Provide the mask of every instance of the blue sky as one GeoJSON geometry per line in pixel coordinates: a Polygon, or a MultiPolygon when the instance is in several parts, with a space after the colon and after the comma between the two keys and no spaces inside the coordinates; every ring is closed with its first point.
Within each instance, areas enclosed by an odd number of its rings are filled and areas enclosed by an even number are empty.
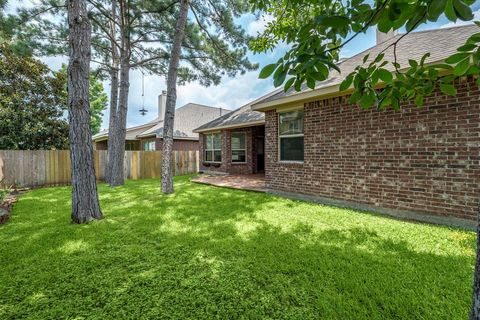
{"type": "MultiPolygon", "coordinates": [[[[177,108],[189,102],[224,108],[233,110],[273,90],[272,79],[258,79],[258,70],[231,78],[225,77],[219,85],[205,88],[197,83],[190,83],[177,88],[177,108]]],[[[145,108],[150,111],[143,117],[138,111],[142,105],[141,89],[142,81],[140,71],[132,70],[130,78],[129,110],[127,120],[128,127],[144,123],[153,119],[157,116],[157,96],[162,90],[166,90],[166,85],[163,77],[155,76],[145,76],[145,108]]],[[[365,33],[357,37],[342,49],[341,56],[349,57],[365,50],[375,44],[375,31],[372,27],[365,33]]],[[[249,53],[250,60],[259,64],[261,68],[266,65],[274,62],[286,52],[286,46],[282,45],[271,52],[260,54],[249,53]]],[[[262,17],[258,19],[250,13],[238,19],[238,23],[250,34],[254,35],[262,29],[268,17],[262,17]]],[[[41,59],[54,70],[59,68],[61,64],[67,62],[66,57],[47,57],[41,59]]],[[[436,22],[423,25],[418,30],[423,30],[453,26],[445,17],[436,22]]],[[[473,8],[476,20],[480,20],[480,4],[475,4],[473,8]]],[[[10,0],[7,11],[12,11],[21,4],[15,1],[10,0]]],[[[108,109],[104,115],[102,128],[108,127],[108,109]]],[[[108,81],[104,83],[106,93],[109,93],[109,85],[108,81]]],[[[28,3],[28,0],[22,4],[28,3]]]]}

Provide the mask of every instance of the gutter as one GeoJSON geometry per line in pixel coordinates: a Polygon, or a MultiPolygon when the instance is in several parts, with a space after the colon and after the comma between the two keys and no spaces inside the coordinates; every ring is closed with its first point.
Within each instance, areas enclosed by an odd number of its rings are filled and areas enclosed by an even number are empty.
{"type": "Polygon", "coordinates": [[[201,133],[215,131],[227,129],[234,129],[239,128],[250,127],[260,125],[264,125],[266,120],[262,119],[264,120],[260,120],[231,125],[227,125],[214,127],[204,128],[206,129],[196,129],[192,131],[195,133],[201,133]]]}

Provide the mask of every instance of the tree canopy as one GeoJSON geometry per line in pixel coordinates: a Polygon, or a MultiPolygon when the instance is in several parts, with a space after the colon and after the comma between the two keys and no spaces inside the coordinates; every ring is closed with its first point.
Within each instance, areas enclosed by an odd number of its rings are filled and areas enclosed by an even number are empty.
{"type": "MultiPolygon", "coordinates": [[[[284,86],[285,91],[292,87],[299,92],[303,83],[313,89],[318,81],[326,80],[333,70],[340,71],[337,65],[341,48],[371,27],[376,27],[380,31],[385,33],[396,30],[403,30],[407,31],[387,48],[394,50],[403,37],[427,22],[435,22],[444,14],[452,23],[458,20],[469,21],[474,18],[471,7],[475,0],[382,0],[368,1],[364,0],[334,1],[285,0],[281,1],[262,0],[253,2],[257,9],[272,16],[274,21],[269,22],[265,31],[252,42],[251,47],[256,53],[270,50],[282,42],[289,44],[291,48],[277,62],[266,66],[260,74],[261,79],[273,75],[275,86],[284,86]]],[[[437,89],[448,95],[455,95],[456,91],[453,82],[458,76],[478,74],[480,67],[479,32],[470,37],[466,43],[459,48],[457,53],[450,57],[443,63],[430,64],[428,51],[420,61],[410,60],[408,65],[400,65],[397,60],[387,61],[383,52],[375,57],[365,57],[363,65],[357,67],[354,72],[347,76],[340,89],[345,90],[353,86],[354,92],[350,99],[350,103],[357,103],[365,108],[376,106],[380,108],[392,107],[398,109],[402,101],[413,99],[418,106],[422,105],[423,98],[437,89]],[[384,67],[388,65],[395,67],[393,74],[384,67]],[[375,90],[380,83],[385,84],[382,91],[375,90]]]]}
{"type": "Polygon", "coordinates": [[[23,57],[16,55],[7,45],[3,44],[0,47],[0,149],[66,149],[68,145],[68,124],[65,117],[66,105],[63,94],[65,82],[53,76],[49,68],[44,64],[32,57],[27,56],[23,57]]]}

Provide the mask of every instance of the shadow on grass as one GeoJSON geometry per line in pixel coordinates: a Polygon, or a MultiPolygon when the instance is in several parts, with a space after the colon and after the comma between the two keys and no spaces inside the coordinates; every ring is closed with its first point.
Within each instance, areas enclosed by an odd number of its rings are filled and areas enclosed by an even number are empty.
{"type": "Polygon", "coordinates": [[[474,235],[463,231],[408,223],[283,199],[263,194],[191,184],[186,177],[176,178],[176,194],[168,196],[161,195],[157,181],[128,181],[124,187],[111,189],[102,184],[99,188],[105,220],[82,226],[69,225],[69,187],[37,190],[25,195],[14,210],[11,222],[0,230],[2,272],[0,276],[0,319],[27,318],[177,318],[207,319],[216,318],[349,319],[396,318],[458,319],[467,317],[469,307],[474,235]]]}

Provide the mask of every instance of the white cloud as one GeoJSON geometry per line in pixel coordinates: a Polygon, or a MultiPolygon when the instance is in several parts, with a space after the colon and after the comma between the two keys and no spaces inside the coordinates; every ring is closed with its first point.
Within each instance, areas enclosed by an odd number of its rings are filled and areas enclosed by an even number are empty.
{"type": "Polygon", "coordinates": [[[250,35],[254,36],[258,34],[263,32],[266,28],[267,23],[271,22],[274,20],[273,16],[269,15],[261,15],[258,19],[251,21],[248,25],[247,30],[250,35]]]}
{"type": "MultiPolygon", "coordinates": [[[[439,27],[442,28],[447,28],[457,26],[473,24],[473,22],[471,21],[467,21],[457,20],[457,22],[449,22],[439,27]]],[[[473,21],[475,21],[480,20],[480,9],[478,10],[473,12],[474,16],[473,21]]]]}

